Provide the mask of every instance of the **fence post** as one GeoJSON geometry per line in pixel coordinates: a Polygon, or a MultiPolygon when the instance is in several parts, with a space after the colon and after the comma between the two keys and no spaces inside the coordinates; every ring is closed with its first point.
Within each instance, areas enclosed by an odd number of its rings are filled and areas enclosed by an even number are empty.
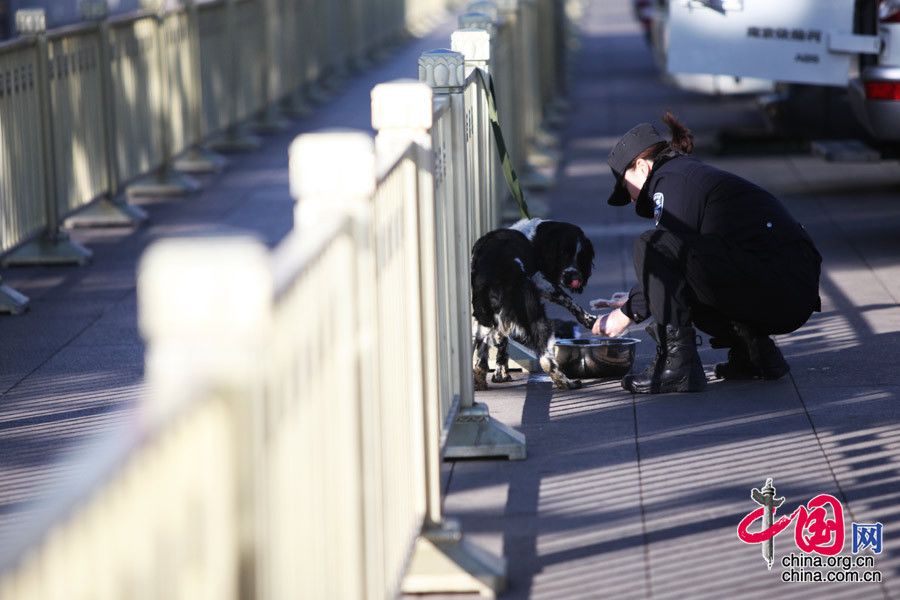
{"type": "Polygon", "coordinates": [[[365,20],[365,9],[364,4],[365,0],[349,0],[350,19],[352,30],[349,42],[350,43],[349,58],[349,67],[351,71],[361,71],[367,68],[370,64],[366,55],[367,47],[367,24],[365,20]]]}
{"type": "Polygon", "coordinates": [[[263,52],[264,59],[263,76],[263,89],[266,105],[254,128],[258,133],[269,134],[284,132],[290,127],[290,122],[279,113],[281,81],[286,75],[279,50],[283,37],[284,25],[277,22],[282,18],[275,4],[275,0],[263,0],[263,13],[265,37],[263,52]]]}
{"type": "Polygon", "coordinates": [[[290,80],[291,84],[290,90],[282,102],[282,109],[289,118],[303,118],[309,116],[311,108],[306,99],[307,77],[307,67],[309,43],[307,39],[307,3],[303,0],[291,0],[288,16],[292,21],[289,28],[289,41],[285,50],[290,58],[289,64],[292,71],[290,80]]]}
{"type": "Polygon", "coordinates": [[[259,138],[244,131],[242,124],[238,122],[238,109],[237,91],[240,84],[240,59],[239,54],[241,50],[237,42],[238,20],[236,0],[224,0],[226,15],[226,39],[231,42],[228,46],[228,80],[227,84],[228,110],[228,123],[223,137],[210,143],[209,147],[215,151],[226,153],[233,153],[253,151],[261,147],[262,143],[259,138]]]}
{"type": "MultiPolygon", "coordinates": [[[[497,104],[501,104],[506,86],[502,84],[501,74],[491,67],[497,64],[497,52],[500,47],[496,22],[497,9],[492,2],[483,1],[469,5],[470,11],[458,16],[458,24],[461,31],[472,29],[486,31],[489,36],[489,59],[478,63],[481,68],[491,73],[497,90],[497,104]],[[472,8],[482,8],[484,12],[471,11],[472,8]]],[[[494,228],[499,224],[499,202],[506,196],[507,192],[503,179],[500,175],[502,167],[500,166],[499,159],[495,160],[490,136],[487,137],[485,150],[490,153],[485,156],[493,173],[487,183],[494,183],[494,193],[484,194],[475,204],[478,208],[476,216],[476,236],[494,228]],[[487,201],[492,198],[496,201],[487,201]]],[[[512,110],[502,110],[499,105],[497,109],[504,119],[504,123],[508,123],[509,116],[513,114],[512,110]]],[[[515,155],[514,137],[507,142],[515,155]]],[[[516,133],[512,127],[506,127],[503,134],[516,133]]],[[[483,110],[478,110],[478,118],[484,120],[483,110]]],[[[513,108],[504,102],[503,107],[510,109],[513,108]]],[[[479,188],[483,182],[479,181],[479,188]]]]}
{"type": "Polygon", "coordinates": [[[505,561],[464,540],[458,523],[442,518],[440,493],[440,407],[437,392],[437,318],[435,302],[435,257],[434,187],[430,128],[433,116],[433,102],[431,88],[418,82],[399,81],[376,86],[372,92],[372,125],[378,132],[376,143],[379,154],[386,153],[389,160],[411,143],[417,144],[419,172],[418,192],[420,269],[422,292],[423,361],[425,390],[421,396],[423,401],[426,477],[426,514],[421,535],[417,539],[402,586],[403,593],[469,592],[491,595],[505,587],[505,561]]]}
{"type": "MultiPolygon", "coordinates": [[[[527,0],[496,0],[500,16],[503,22],[504,36],[510,64],[505,66],[509,73],[501,73],[504,83],[511,87],[515,81],[517,94],[506,96],[508,103],[516,105],[514,118],[516,155],[514,158],[520,181],[523,187],[534,190],[547,190],[552,184],[554,179],[536,170],[531,161],[533,128],[530,124],[533,119],[534,104],[537,100],[534,96],[534,73],[530,70],[532,66],[528,59],[533,53],[532,45],[537,41],[526,38],[528,20],[527,15],[528,9],[527,0]]],[[[541,211],[531,210],[537,217],[541,211]]]]}
{"type": "Polygon", "coordinates": [[[561,124],[563,116],[570,108],[569,102],[565,99],[568,94],[568,53],[567,49],[568,43],[568,19],[565,8],[565,0],[552,0],[552,17],[555,77],[554,84],[557,93],[552,103],[548,121],[552,124],[561,124]]]}
{"type": "Polygon", "coordinates": [[[203,148],[202,143],[204,138],[203,123],[203,111],[204,97],[203,93],[199,13],[196,0],[182,0],[188,15],[192,68],[197,75],[196,87],[196,93],[192,95],[193,102],[190,108],[193,145],[181,156],[175,160],[175,168],[179,171],[190,173],[215,173],[223,170],[228,163],[227,158],[203,148]]]}
{"type": "Polygon", "coordinates": [[[392,161],[412,143],[416,144],[416,157],[418,198],[416,199],[420,289],[420,307],[421,323],[412,325],[422,328],[422,348],[415,351],[422,357],[423,411],[425,420],[426,466],[426,479],[429,483],[426,504],[426,518],[439,521],[440,507],[440,449],[438,440],[441,425],[439,415],[438,349],[437,264],[432,153],[430,131],[433,116],[432,93],[428,86],[412,80],[400,80],[377,85],[371,90],[371,123],[377,134],[375,141],[376,155],[384,161],[392,161]]]}
{"type": "Polygon", "coordinates": [[[324,18],[325,12],[322,4],[316,0],[302,0],[304,13],[303,25],[305,97],[315,105],[323,104],[329,100],[330,94],[322,88],[323,71],[323,44],[322,39],[326,34],[325,29],[327,23],[324,18]]]}
{"type": "Polygon", "coordinates": [[[434,161],[434,201],[440,248],[438,266],[438,292],[443,303],[439,316],[447,340],[442,339],[442,363],[452,363],[441,378],[442,390],[449,394],[447,414],[443,415],[443,425],[449,433],[449,424],[455,420],[464,396],[472,393],[468,375],[470,365],[469,268],[469,212],[483,180],[479,169],[469,169],[479,159],[477,152],[467,153],[467,144],[471,137],[468,128],[464,91],[465,80],[464,57],[459,53],[444,49],[422,53],[418,61],[419,79],[431,87],[435,100],[435,107],[447,105],[449,110],[432,128],[432,140],[434,161]],[[473,176],[471,182],[467,176],[470,171],[473,176]]]}
{"type": "Polygon", "coordinates": [[[544,114],[547,107],[545,100],[543,81],[544,70],[543,33],[546,29],[545,24],[541,22],[543,0],[523,0],[523,29],[526,41],[524,45],[528,95],[530,99],[527,126],[527,138],[530,144],[528,158],[530,164],[549,167],[554,171],[561,157],[557,148],[559,144],[558,138],[544,127],[544,114]]]}
{"type": "Polygon", "coordinates": [[[561,0],[539,0],[539,10],[538,23],[540,43],[543,113],[543,132],[539,132],[539,137],[549,133],[550,138],[539,138],[540,142],[556,148],[559,142],[558,137],[546,129],[560,126],[564,120],[562,112],[565,108],[565,102],[561,99],[565,94],[565,86],[567,66],[564,55],[564,22],[561,18],[561,0]]]}
{"type": "MultiPolygon", "coordinates": [[[[472,115],[471,119],[477,119],[477,131],[486,133],[480,137],[480,154],[486,162],[482,167],[485,173],[486,181],[482,187],[483,193],[473,200],[475,209],[469,215],[469,248],[482,235],[497,224],[484,222],[484,214],[500,215],[502,206],[512,203],[503,201],[511,199],[502,172],[500,160],[497,154],[497,146],[493,138],[490,120],[486,105],[486,96],[489,90],[482,90],[483,96],[479,97],[477,114],[472,115]]],[[[490,32],[482,29],[455,30],[451,35],[451,48],[464,56],[466,77],[477,68],[493,76],[497,74],[492,67],[492,42],[490,32]]],[[[497,108],[500,122],[504,127],[504,137],[510,132],[515,133],[514,128],[509,127],[511,111],[502,110],[511,107],[500,104],[497,108]]],[[[511,158],[515,162],[515,138],[506,141],[511,158]]],[[[502,96],[502,88],[498,88],[498,96],[502,96]]]]}
{"type": "Polygon", "coordinates": [[[524,159],[524,135],[522,114],[525,107],[520,89],[522,74],[516,58],[517,5],[501,5],[501,1],[481,0],[468,5],[468,11],[484,13],[491,17],[491,21],[494,26],[491,36],[491,66],[497,92],[497,102],[505,137],[516,169],[521,173],[523,169],[524,159]]]}
{"type": "Polygon", "coordinates": [[[107,0],[81,0],[80,7],[81,16],[84,20],[96,22],[98,28],[101,96],[104,119],[104,138],[106,174],[106,195],[65,220],[65,224],[70,227],[121,226],[130,226],[139,224],[147,219],[147,213],[141,208],[128,204],[124,196],[120,194],[118,163],[116,156],[116,124],[111,67],[110,44],[110,35],[108,19],[109,10],[107,0]]]}
{"type": "MultiPolygon", "coordinates": [[[[452,308],[459,313],[458,329],[456,333],[460,359],[459,411],[448,432],[444,452],[445,458],[505,457],[511,460],[526,458],[526,438],[517,431],[491,417],[487,405],[474,402],[473,381],[471,375],[472,340],[471,333],[471,295],[469,283],[469,261],[471,245],[481,233],[473,230],[474,222],[470,217],[477,207],[477,199],[456,193],[458,223],[466,228],[468,235],[455,235],[457,272],[453,274],[456,291],[456,305],[452,308]]],[[[468,63],[462,53],[437,50],[421,54],[419,61],[420,78],[431,86],[436,95],[447,95],[451,105],[454,137],[452,160],[461,160],[463,169],[454,169],[456,177],[465,177],[467,121],[476,117],[466,115],[465,96],[465,67],[468,63]]],[[[479,38],[483,44],[485,31],[476,31],[470,36],[454,34],[454,46],[467,47],[467,38],[477,47],[479,38]]],[[[455,189],[470,190],[476,194],[480,192],[479,186],[471,186],[464,179],[455,181],[455,189]]],[[[489,145],[485,156],[494,158],[493,148],[489,145]]],[[[489,138],[490,125],[480,129],[489,138]]],[[[478,56],[476,48],[468,48],[471,55],[478,56]]],[[[481,165],[474,165],[473,171],[480,172],[481,165]]]]}
{"type": "MultiPolygon", "coordinates": [[[[382,556],[384,551],[382,476],[380,464],[384,461],[381,440],[381,408],[380,404],[381,376],[378,357],[378,292],[376,276],[376,253],[372,201],[376,184],[375,154],[371,136],[362,132],[345,130],[319,132],[300,135],[290,145],[289,156],[290,195],[294,198],[294,235],[302,238],[307,232],[317,229],[324,220],[335,215],[350,216],[355,248],[355,265],[346,288],[356,292],[355,314],[347,315],[347,325],[358,324],[354,332],[354,342],[346,356],[346,369],[357,373],[356,379],[360,384],[356,391],[360,420],[365,426],[360,428],[360,463],[368,466],[361,474],[365,501],[362,508],[365,533],[364,555],[371,557],[382,556]]],[[[382,587],[385,576],[382,561],[370,559],[367,564],[365,578],[374,589],[382,587]]]]}
{"type": "Polygon", "coordinates": [[[219,238],[167,239],[154,244],[142,255],[138,271],[139,328],[146,345],[146,374],[151,402],[140,407],[151,419],[169,413],[195,392],[199,381],[228,403],[235,427],[237,454],[237,531],[240,557],[239,598],[257,597],[259,558],[268,541],[264,530],[260,531],[259,506],[266,484],[264,464],[260,464],[265,423],[265,393],[263,383],[271,329],[274,280],[268,253],[264,245],[251,237],[236,236],[219,238]]]}
{"type": "Polygon", "coordinates": [[[164,32],[164,21],[166,5],[164,0],[141,0],[142,8],[152,12],[155,23],[155,38],[156,68],[158,75],[155,111],[157,116],[157,122],[153,124],[160,128],[160,144],[162,156],[162,162],[156,172],[128,186],[127,191],[128,196],[165,196],[182,195],[199,191],[203,187],[195,178],[174,171],[172,164],[172,147],[170,119],[170,86],[168,64],[169,60],[167,42],[164,32]]]}
{"type": "Polygon", "coordinates": [[[60,222],[56,173],[56,162],[54,150],[53,113],[49,90],[50,72],[48,40],[46,34],[46,17],[43,8],[16,11],[16,29],[22,36],[34,36],[37,55],[37,69],[34,75],[40,104],[40,131],[44,168],[44,204],[46,220],[45,228],[38,238],[17,248],[2,259],[2,266],[59,265],[84,265],[92,258],[92,251],[70,240],[60,227],[60,222]]]}

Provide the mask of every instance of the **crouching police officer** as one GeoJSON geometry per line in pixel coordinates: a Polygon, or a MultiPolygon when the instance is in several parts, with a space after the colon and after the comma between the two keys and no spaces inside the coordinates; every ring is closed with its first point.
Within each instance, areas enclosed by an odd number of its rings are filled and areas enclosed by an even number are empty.
{"type": "Polygon", "coordinates": [[[733,174],[712,167],[691,156],[694,136],[669,112],[662,118],[672,133],[671,141],[665,141],[651,124],[639,124],[622,137],[607,158],[617,182],[608,202],[619,207],[633,202],[638,216],[654,220],[657,227],[642,234],[635,242],[634,260],[637,283],[622,306],[598,319],[593,329],[596,335],[618,335],[630,325],[654,316],[656,324],[647,329],[658,344],[655,360],[643,373],[627,375],[622,381],[623,388],[634,393],[653,393],[702,391],[707,383],[697,351],[695,327],[710,334],[712,347],[728,349],[728,361],[715,366],[716,377],[727,379],[778,379],[789,372],[789,367],[770,335],[795,331],[821,308],[818,292],[821,258],[808,234],[774,195],[733,174]]]}

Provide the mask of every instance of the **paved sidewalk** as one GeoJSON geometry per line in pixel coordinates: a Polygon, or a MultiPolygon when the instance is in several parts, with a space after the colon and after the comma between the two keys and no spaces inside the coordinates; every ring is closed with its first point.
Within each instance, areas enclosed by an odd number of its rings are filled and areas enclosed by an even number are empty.
{"type": "MultiPolygon", "coordinates": [[[[778,341],[793,369],[790,376],[778,382],[712,382],[704,394],[639,397],[623,392],[617,382],[591,382],[583,391],[555,392],[540,374],[478,394],[496,417],[526,433],[529,458],[520,462],[456,462],[450,481],[445,513],[459,517],[468,536],[508,559],[510,583],[505,598],[900,598],[900,407],[900,232],[900,164],[835,165],[802,155],[715,156],[709,143],[722,128],[763,127],[752,100],[710,98],[677,91],[662,84],[626,0],[595,1],[580,22],[585,32],[572,97],[574,108],[564,135],[564,159],[559,184],[549,198],[552,217],[577,222],[585,228],[597,247],[596,270],[583,300],[629,288],[632,281],[631,240],[648,226],[628,209],[609,207],[605,201],[613,182],[604,159],[619,135],[640,121],[657,120],[669,108],[698,133],[699,154],[774,191],[809,229],[826,259],[820,288],[824,307],[803,329],[778,341]],[[768,573],[758,545],[745,545],[736,538],[737,523],[756,506],[750,499],[750,488],[760,487],[769,476],[786,502],[778,514],[785,514],[819,494],[832,494],[844,503],[847,537],[844,555],[850,555],[850,521],[884,523],[884,550],[875,563],[884,576],[884,584],[782,584],[780,559],[796,549],[790,529],[775,539],[776,566],[768,573]]],[[[700,354],[708,371],[725,355],[704,345],[700,354]]],[[[638,365],[646,364],[655,348],[642,331],[638,365]]],[[[775,298],[762,310],[778,310],[775,298]]]]}
{"type": "Polygon", "coordinates": [[[417,78],[417,58],[424,51],[447,46],[456,21],[449,16],[424,38],[414,39],[390,51],[382,62],[348,79],[327,104],[318,107],[309,118],[295,123],[291,131],[266,138],[261,151],[230,157],[231,165],[221,174],[203,177],[204,192],[184,198],[142,200],[139,204],[149,212],[150,222],[139,229],[74,230],[72,237],[95,251],[92,265],[82,268],[52,267],[2,270],[3,281],[31,298],[31,310],[23,316],[0,316],[0,545],[13,527],[27,521],[31,503],[46,497],[71,474],[58,462],[91,436],[121,426],[143,396],[144,347],[137,328],[136,269],[142,251],[151,243],[161,237],[218,233],[250,233],[273,247],[293,226],[293,203],[288,190],[288,146],[295,136],[306,131],[336,127],[370,130],[370,91],[375,84],[401,77],[417,78]]]}

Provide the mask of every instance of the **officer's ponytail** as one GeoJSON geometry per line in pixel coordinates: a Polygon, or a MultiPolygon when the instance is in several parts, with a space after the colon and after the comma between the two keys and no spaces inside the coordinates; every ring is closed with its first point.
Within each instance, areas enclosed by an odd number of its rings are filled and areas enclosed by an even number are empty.
{"type": "Polygon", "coordinates": [[[671,112],[667,111],[661,120],[669,127],[672,137],[671,142],[659,142],[640,153],[629,165],[626,170],[633,168],[639,158],[655,162],[683,154],[690,154],[694,147],[692,132],[677,119],[671,112]]]}
{"type": "Polygon", "coordinates": [[[685,126],[668,110],[662,118],[662,120],[669,128],[672,135],[672,139],[669,145],[673,149],[685,154],[689,154],[693,151],[694,145],[692,132],[685,126]]]}
{"type": "Polygon", "coordinates": [[[690,154],[694,148],[692,132],[677,119],[671,112],[667,111],[661,120],[669,127],[673,139],[669,142],[661,141],[651,146],[643,151],[629,163],[625,170],[631,170],[636,164],[641,159],[658,163],[685,154],[690,154]]]}

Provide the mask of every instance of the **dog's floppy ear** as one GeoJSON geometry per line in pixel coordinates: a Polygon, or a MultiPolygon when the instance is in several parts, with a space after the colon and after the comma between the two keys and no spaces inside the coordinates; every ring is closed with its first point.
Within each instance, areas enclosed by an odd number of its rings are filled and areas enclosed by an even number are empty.
{"type": "Polygon", "coordinates": [[[566,224],[554,221],[543,221],[537,227],[532,242],[534,248],[539,270],[552,282],[557,282],[564,267],[565,253],[564,249],[566,224]]]}

